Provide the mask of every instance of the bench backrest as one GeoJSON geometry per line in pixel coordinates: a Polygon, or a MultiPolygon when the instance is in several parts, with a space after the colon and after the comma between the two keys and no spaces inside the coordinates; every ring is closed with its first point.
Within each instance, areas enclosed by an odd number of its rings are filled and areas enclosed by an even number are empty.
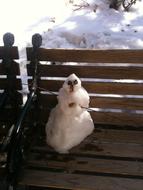
{"type": "MultiPolygon", "coordinates": [[[[87,90],[91,97],[90,107],[95,109],[91,113],[94,120],[95,124],[104,124],[128,126],[143,126],[143,50],[103,50],[67,49],[50,49],[38,48],[36,56],[38,61],[45,61],[46,63],[39,62],[38,67],[38,85],[39,89],[38,100],[40,111],[38,115],[39,117],[39,121],[42,123],[46,122],[48,118],[49,109],[55,106],[57,102],[55,94],[49,92],[49,91],[56,92],[60,89],[66,77],[74,72],[83,82],[83,87],[87,90]],[[77,63],[79,64],[71,64],[71,62],[77,63]]],[[[27,48],[27,59],[31,60],[33,56],[33,48],[27,48]]],[[[28,72],[28,76],[33,76],[33,64],[28,64],[27,67],[28,72]]],[[[30,85],[33,79],[29,79],[29,83],[30,85]]]]}
{"type": "Polygon", "coordinates": [[[16,62],[15,59],[19,59],[18,48],[14,46],[13,47],[14,40],[14,36],[10,33],[6,33],[3,38],[4,44],[4,46],[0,46],[0,92],[0,106],[1,104],[0,111],[0,122],[3,122],[8,121],[12,123],[14,122],[18,113],[17,112],[18,107],[22,104],[22,94],[18,93],[20,92],[17,91],[22,89],[21,79],[19,77],[19,79],[16,77],[20,76],[20,72],[19,63],[16,62]],[[3,107],[2,104],[5,104],[3,107]]]}

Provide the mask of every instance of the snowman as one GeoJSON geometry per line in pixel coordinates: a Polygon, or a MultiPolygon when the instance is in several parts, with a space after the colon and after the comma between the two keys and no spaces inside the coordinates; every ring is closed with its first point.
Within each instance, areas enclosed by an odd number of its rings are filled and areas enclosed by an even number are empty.
{"type": "Polygon", "coordinates": [[[82,87],[81,82],[81,81],[75,74],[71,74],[65,81],[62,87],[59,91],[59,94],[57,98],[58,99],[58,103],[55,108],[52,109],[47,123],[46,126],[46,140],[47,144],[51,146],[53,148],[59,153],[68,153],[70,149],[79,144],[89,135],[93,132],[94,128],[94,124],[89,112],[85,108],[89,108],[89,96],[86,90],[82,87]]]}

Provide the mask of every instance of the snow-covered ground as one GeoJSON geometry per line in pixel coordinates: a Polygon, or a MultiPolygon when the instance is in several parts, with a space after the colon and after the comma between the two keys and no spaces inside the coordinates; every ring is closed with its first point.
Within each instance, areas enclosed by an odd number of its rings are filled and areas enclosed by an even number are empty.
{"type": "Polygon", "coordinates": [[[61,48],[65,47],[76,48],[74,47],[83,48],[143,48],[143,2],[139,2],[133,6],[129,13],[122,10],[118,11],[113,9],[109,9],[109,4],[107,4],[107,0],[97,1],[88,1],[89,5],[84,2],[85,7],[78,9],[78,7],[71,7],[77,10],[72,12],[64,21],[59,24],[55,25],[51,30],[45,32],[44,36],[44,46],[49,47],[53,47],[61,48]]]}
{"type": "Polygon", "coordinates": [[[125,12],[122,7],[119,11],[109,8],[109,0],[0,0],[0,45],[3,45],[2,38],[4,33],[9,32],[13,33],[15,36],[15,45],[18,45],[20,52],[21,66],[21,70],[22,78],[25,84],[26,77],[25,62],[26,58],[25,51],[25,46],[31,46],[31,38],[34,33],[40,33],[43,38],[43,42],[42,46],[48,48],[95,48],[99,49],[117,48],[128,49],[133,48],[138,49],[143,48],[143,0],[137,0],[137,4],[133,5],[129,12],[125,12]]]}
{"type": "Polygon", "coordinates": [[[31,46],[31,38],[34,33],[40,33],[43,38],[43,42],[42,46],[48,48],[100,48],[104,49],[111,48],[143,48],[143,0],[137,0],[137,4],[133,5],[129,12],[125,12],[122,7],[119,11],[109,8],[109,0],[0,0],[0,45],[3,45],[2,38],[3,34],[7,32],[12,32],[15,36],[15,45],[18,45],[20,54],[21,70],[22,78],[25,84],[26,76],[26,72],[25,65],[26,61],[25,46],[31,46]]]}
{"type": "Polygon", "coordinates": [[[0,44],[2,44],[2,35],[6,32],[10,32],[14,33],[15,37],[15,43],[21,49],[27,45],[31,45],[31,35],[37,32],[43,35],[43,47],[62,48],[143,48],[143,2],[138,0],[136,4],[135,4],[128,13],[122,10],[118,11],[109,8],[108,0],[74,0],[70,1],[71,3],[67,0],[29,0],[0,0],[1,9],[0,10],[0,23],[1,27],[0,32],[0,44]]]}

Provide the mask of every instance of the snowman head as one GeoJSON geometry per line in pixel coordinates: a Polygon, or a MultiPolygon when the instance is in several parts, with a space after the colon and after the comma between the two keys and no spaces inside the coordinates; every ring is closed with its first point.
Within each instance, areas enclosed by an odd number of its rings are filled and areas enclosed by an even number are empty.
{"type": "Polygon", "coordinates": [[[66,91],[71,93],[74,92],[75,92],[81,88],[81,81],[74,73],[70,75],[69,76],[65,81],[63,85],[63,87],[66,91]]]}

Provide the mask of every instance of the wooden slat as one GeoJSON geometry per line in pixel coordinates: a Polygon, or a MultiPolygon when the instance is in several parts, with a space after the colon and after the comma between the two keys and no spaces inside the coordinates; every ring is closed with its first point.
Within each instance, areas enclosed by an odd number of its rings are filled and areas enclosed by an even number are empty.
{"type": "MultiPolygon", "coordinates": [[[[22,88],[21,80],[20,79],[16,79],[14,82],[14,85],[13,85],[16,90],[21,90],[22,88]]],[[[0,78],[0,89],[5,89],[7,84],[7,79],[4,79],[0,78]]]]}
{"type": "MultiPolygon", "coordinates": [[[[114,130],[109,129],[100,131],[95,129],[95,132],[86,139],[77,147],[72,149],[71,154],[67,155],[52,154],[52,153],[48,152],[48,148],[44,141],[45,137],[43,137],[43,144],[39,147],[33,147],[34,153],[32,153],[28,161],[28,165],[32,167],[38,168],[51,168],[64,169],[70,171],[78,171],[97,172],[110,173],[124,175],[133,175],[142,176],[143,174],[140,170],[143,166],[142,162],[136,160],[138,156],[142,159],[141,155],[143,154],[142,148],[143,144],[142,140],[143,136],[143,132],[141,131],[114,130]],[[109,159],[108,156],[119,157],[115,159],[109,159]],[[122,158],[129,158],[126,161],[122,158]],[[102,158],[98,159],[99,154],[102,158]],[[131,157],[134,161],[130,160],[131,157]],[[88,157],[84,157],[85,154],[88,157]],[[90,158],[94,156],[94,158],[90,158]],[[76,152],[78,155],[77,157],[76,152]]],[[[39,143],[39,139],[38,141],[37,143],[39,143]]]]}
{"type": "Polygon", "coordinates": [[[109,189],[110,190],[119,190],[123,189],[130,190],[142,190],[143,182],[143,180],[137,179],[129,179],[112,177],[98,176],[85,175],[61,173],[52,172],[42,171],[35,172],[34,170],[26,170],[23,178],[19,183],[21,184],[34,186],[43,187],[52,187],[56,188],[57,187],[60,189],[72,189],[91,190],[97,190],[95,189],[105,190],[109,189]]]}
{"type": "MultiPolygon", "coordinates": [[[[14,97],[9,97],[6,98],[6,105],[10,105],[11,103],[16,100],[16,103],[19,105],[22,105],[23,103],[23,99],[22,94],[17,92],[14,97]],[[14,98],[16,99],[14,100],[13,98],[14,98]]],[[[0,93],[0,100],[1,98],[3,94],[4,93],[0,93]]],[[[10,109],[11,109],[11,108],[10,107],[10,109]]],[[[7,111],[8,111],[8,110],[7,109],[7,111]]]]}
{"type": "Polygon", "coordinates": [[[80,156],[76,157],[73,155],[66,155],[68,156],[62,155],[55,155],[46,153],[45,155],[41,155],[37,153],[36,155],[36,153],[31,155],[31,156],[36,158],[30,159],[27,161],[27,166],[30,167],[34,168],[38,170],[38,168],[46,170],[51,169],[60,169],[65,171],[63,172],[75,172],[77,171],[83,173],[81,172],[86,172],[91,174],[96,173],[102,173],[118,175],[122,175],[123,177],[130,176],[138,176],[143,177],[143,163],[138,161],[137,161],[115,160],[102,158],[102,159],[97,158],[81,157],[80,156]]]}
{"type": "MultiPolygon", "coordinates": [[[[12,74],[15,75],[20,75],[20,71],[19,64],[13,61],[11,65],[11,69],[10,69],[12,74]]],[[[6,64],[4,63],[0,63],[0,75],[7,75],[6,66],[6,64]]]]}
{"type": "MultiPolygon", "coordinates": [[[[68,62],[78,62],[97,63],[143,63],[143,50],[129,50],[125,49],[107,50],[94,50],[76,49],[77,50],[71,49],[44,49],[40,48],[38,52],[38,59],[42,61],[49,61],[68,62]]],[[[32,48],[27,48],[27,56],[28,60],[30,60],[32,56],[32,48]]]]}
{"type": "Polygon", "coordinates": [[[39,104],[44,108],[45,107],[46,108],[47,107],[51,109],[51,108],[55,107],[58,102],[57,101],[57,95],[52,95],[40,94],[39,97],[39,104]]]}
{"type": "MultiPolygon", "coordinates": [[[[83,82],[82,84],[85,89],[86,89],[88,93],[105,94],[112,94],[129,95],[143,95],[143,84],[139,83],[121,83],[111,82],[113,83],[107,82],[83,82]]],[[[62,86],[64,81],[52,80],[39,80],[38,86],[41,88],[44,88],[45,92],[46,90],[53,91],[59,91],[59,90],[62,86]]],[[[29,80],[29,84],[33,83],[32,82],[32,80],[29,80]]]]}
{"type": "MultiPolygon", "coordinates": [[[[90,112],[93,119],[96,125],[97,124],[102,124],[113,125],[128,126],[143,127],[143,114],[138,114],[126,112],[119,113],[114,111],[115,112],[104,111],[100,112],[102,111],[90,112]]],[[[47,109],[40,109],[38,112],[38,118],[39,122],[43,123],[47,122],[50,110],[50,108],[47,104],[47,109]]],[[[29,113],[29,117],[31,113],[31,117],[34,110],[30,110],[32,111],[29,113]]]]}
{"type": "MultiPolygon", "coordinates": [[[[74,73],[80,78],[93,78],[112,79],[143,79],[143,68],[135,67],[123,67],[99,66],[85,66],[87,65],[82,66],[76,65],[77,66],[65,65],[39,65],[38,70],[38,74],[39,76],[58,77],[67,77],[71,74],[74,73]]],[[[27,67],[28,71],[28,75],[30,76],[34,73],[31,72],[33,72],[30,64],[28,64],[27,67]]]]}
{"type": "MultiPolygon", "coordinates": [[[[142,127],[140,131],[138,127],[136,132],[136,130],[129,130],[121,128],[117,129],[116,126],[113,126],[113,129],[109,128],[104,128],[104,126],[100,127],[100,129],[98,125],[95,125],[95,127],[94,132],[83,141],[82,144],[87,144],[91,143],[95,141],[102,142],[108,142],[112,144],[112,143],[129,144],[138,144],[143,145],[143,134],[142,127]]],[[[44,151],[47,147],[45,140],[46,136],[45,130],[45,126],[43,126],[42,129],[43,131],[41,135],[37,140],[35,144],[35,146],[39,146],[44,147],[44,151]],[[41,137],[42,135],[42,139],[41,137]],[[40,142],[40,146],[39,144],[40,142]]],[[[133,156],[135,156],[134,153],[133,156]]]]}
{"type": "MultiPolygon", "coordinates": [[[[90,107],[95,108],[99,108],[118,109],[135,110],[143,110],[143,99],[131,98],[123,98],[105,97],[101,97],[91,96],[90,99],[90,107]]],[[[39,99],[39,104],[46,108],[47,107],[52,108],[58,103],[57,101],[57,97],[56,95],[40,94],[39,99]]]]}
{"type": "MultiPolygon", "coordinates": [[[[129,139],[125,139],[126,134],[122,131],[118,131],[119,141],[117,140],[113,141],[115,137],[111,139],[106,136],[105,139],[101,137],[97,134],[97,138],[96,135],[96,127],[95,129],[95,133],[93,133],[79,145],[78,146],[73,148],[70,152],[71,155],[85,156],[92,157],[100,156],[105,157],[111,157],[124,158],[137,160],[140,159],[142,160],[143,156],[143,143],[140,143],[140,141],[134,142],[136,141],[132,141],[133,133],[130,135],[132,136],[127,138],[129,139]]],[[[46,137],[42,137],[43,141],[43,143],[39,142],[39,140],[37,140],[37,145],[32,147],[32,152],[34,151],[35,153],[38,152],[42,155],[44,155],[50,151],[51,151],[45,143],[45,141],[44,141],[46,137]],[[39,143],[40,145],[39,147],[38,145],[39,143]]],[[[136,134],[134,139],[138,139],[138,135],[136,134]]],[[[139,137],[141,140],[140,136],[139,137]]]]}
{"type": "Polygon", "coordinates": [[[2,46],[0,46],[0,59],[3,59],[5,57],[5,53],[8,52],[9,53],[8,56],[9,57],[12,59],[18,59],[19,57],[18,51],[18,47],[13,46],[13,47],[8,48],[7,46],[7,48],[2,46]]]}
{"type": "Polygon", "coordinates": [[[100,141],[112,142],[115,143],[115,142],[118,143],[132,143],[143,144],[143,131],[127,130],[108,129],[96,129],[96,124],[95,126],[95,130],[92,136],[94,137],[92,138],[100,141]]]}
{"type": "Polygon", "coordinates": [[[91,99],[90,107],[102,108],[117,109],[136,110],[143,110],[143,99],[127,98],[119,98],[98,97],[92,96],[91,99]]]}
{"type": "MultiPolygon", "coordinates": [[[[92,135],[91,135],[79,145],[70,150],[70,154],[73,155],[93,157],[99,156],[103,158],[111,157],[119,159],[123,159],[122,158],[130,160],[138,160],[143,159],[143,144],[131,143],[123,143],[104,140],[99,140],[92,138],[92,135]]],[[[44,145],[45,146],[33,146],[32,151],[42,153],[40,154],[44,154],[50,151],[53,152],[55,151],[53,149],[49,149],[48,146],[44,145]]]]}
{"type": "MultiPolygon", "coordinates": [[[[138,144],[143,145],[143,131],[142,131],[137,128],[138,130],[139,131],[132,130],[118,129],[117,130],[115,125],[114,128],[115,129],[109,129],[99,128],[97,127],[99,126],[95,125],[95,129],[93,133],[88,138],[84,140],[85,143],[89,143],[95,140],[106,142],[115,143],[136,144],[138,144]]],[[[45,141],[45,137],[43,134],[43,139],[40,143],[42,147],[46,146],[45,141]]],[[[45,131],[45,126],[43,126],[43,132],[46,136],[45,131]]],[[[39,138],[37,144],[38,144],[40,140],[39,138]]]]}
{"type": "Polygon", "coordinates": [[[73,153],[80,153],[80,155],[84,154],[97,155],[119,157],[124,157],[131,158],[142,159],[143,157],[143,145],[137,144],[132,144],[118,143],[114,143],[99,141],[98,140],[91,143],[87,144],[79,149],[75,150],[73,150],[73,153]]]}
{"type": "Polygon", "coordinates": [[[97,124],[108,124],[113,125],[130,126],[136,126],[136,127],[138,126],[143,127],[143,115],[141,114],[130,114],[125,112],[121,113],[109,112],[91,112],[92,117],[96,125],[97,124]]]}

